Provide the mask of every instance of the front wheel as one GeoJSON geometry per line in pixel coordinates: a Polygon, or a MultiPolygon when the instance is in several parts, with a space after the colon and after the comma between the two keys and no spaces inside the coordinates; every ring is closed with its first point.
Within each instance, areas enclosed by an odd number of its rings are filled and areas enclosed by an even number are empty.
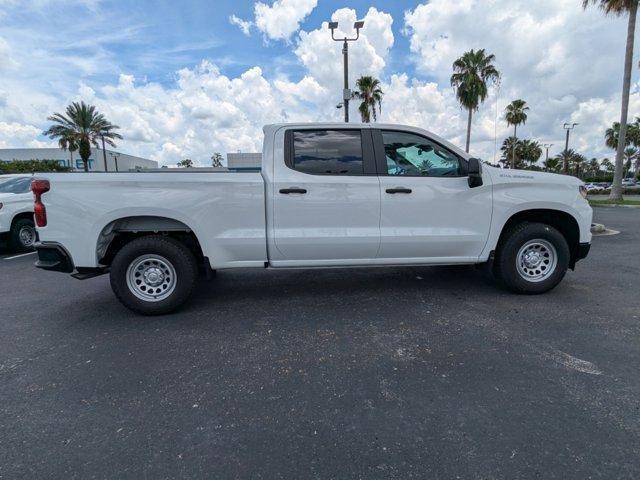
{"type": "Polygon", "coordinates": [[[158,315],[170,313],[186,302],[191,294],[197,278],[197,263],[191,251],[182,243],[169,237],[153,235],[136,239],[125,245],[117,254],[112,263],[110,275],[111,286],[116,296],[124,306],[137,313],[145,315],[158,315]]]}
{"type": "Polygon", "coordinates": [[[526,222],[513,227],[506,235],[497,252],[494,267],[497,278],[509,289],[517,293],[530,294],[538,294],[546,292],[557,286],[565,276],[570,262],[570,251],[565,237],[556,229],[547,224],[526,222]]]}

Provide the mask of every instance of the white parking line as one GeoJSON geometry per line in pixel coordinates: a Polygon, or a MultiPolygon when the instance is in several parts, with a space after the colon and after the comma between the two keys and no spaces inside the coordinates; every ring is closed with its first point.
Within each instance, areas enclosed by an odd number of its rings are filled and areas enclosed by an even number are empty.
{"type": "Polygon", "coordinates": [[[30,253],[26,253],[9,257],[4,258],[4,260],[10,260],[23,257],[26,256],[35,254],[37,252],[28,252],[30,253]]]}

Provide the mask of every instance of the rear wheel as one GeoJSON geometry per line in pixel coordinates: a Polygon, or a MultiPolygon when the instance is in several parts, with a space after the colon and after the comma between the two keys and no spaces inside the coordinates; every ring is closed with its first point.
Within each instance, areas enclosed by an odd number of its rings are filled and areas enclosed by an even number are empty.
{"type": "Polygon", "coordinates": [[[13,250],[24,251],[32,250],[36,240],[36,229],[33,221],[29,219],[23,218],[15,221],[11,229],[10,236],[10,246],[13,250]]]}
{"type": "Polygon", "coordinates": [[[546,292],[557,286],[565,276],[570,260],[570,251],[566,239],[558,230],[546,224],[525,222],[514,227],[507,233],[497,252],[494,266],[494,270],[497,277],[505,286],[514,292],[528,294],[538,294],[546,292]]]}
{"type": "Polygon", "coordinates": [[[145,315],[159,315],[172,312],[186,302],[191,294],[197,278],[197,266],[195,258],[189,249],[182,243],[172,238],[161,236],[149,236],[136,239],[125,245],[116,255],[111,265],[110,282],[113,290],[120,302],[132,311],[145,315]]]}

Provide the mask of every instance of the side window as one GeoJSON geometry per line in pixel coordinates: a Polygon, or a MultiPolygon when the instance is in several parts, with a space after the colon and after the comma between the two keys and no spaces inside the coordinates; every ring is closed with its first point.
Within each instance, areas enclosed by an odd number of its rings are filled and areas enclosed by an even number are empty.
{"type": "Polygon", "coordinates": [[[387,175],[400,176],[453,177],[461,175],[460,160],[458,156],[426,138],[412,133],[393,131],[382,131],[387,169],[387,175]]]}
{"type": "Polygon", "coordinates": [[[309,174],[324,175],[364,175],[362,139],[360,130],[305,130],[293,132],[293,161],[291,166],[294,170],[309,174]]]}

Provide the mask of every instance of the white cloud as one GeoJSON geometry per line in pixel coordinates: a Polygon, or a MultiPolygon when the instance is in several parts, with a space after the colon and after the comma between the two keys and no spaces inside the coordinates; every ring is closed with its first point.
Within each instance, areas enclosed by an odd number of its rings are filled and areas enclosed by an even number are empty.
{"type": "MultiPolygon", "coordinates": [[[[354,84],[356,78],[362,75],[381,76],[386,65],[390,50],[394,43],[394,37],[392,31],[393,18],[388,14],[371,7],[363,19],[365,23],[358,41],[350,43],[349,48],[350,85],[354,84]]],[[[296,56],[309,72],[321,85],[331,88],[336,94],[337,99],[341,98],[343,72],[342,67],[342,43],[333,41],[329,32],[327,23],[323,22],[321,28],[308,32],[302,31],[299,35],[299,41],[295,51],[296,56]]],[[[345,8],[335,11],[330,20],[339,22],[339,30],[336,30],[336,38],[355,35],[351,28],[358,18],[355,10],[345,8]]]]}
{"type": "MultiPolygon", "coordinates": [[[[595,100],[608,106],[599,108],[602,114],[577,128],[572,138],[572,145],[581,147],[588,156],[608,153],[602,141],[603,131],[614,121],[619,120],[619,93],[622,82],[622,72],[626,26],[624,18],[606,17],[596,7],[583,12],[581,2],[550,0],[462,0],[454,2],[447,0],[431,0],[405,13],[405,29],[417,70],[436,79],[441,88],[447,88],[453,61],[466,50],[482,48],[496,55],[496,63],[503,76],[498,108],[500,116],[498,134],[502,139],[510,133],[502,118],[505,105],[515,98],[525,98],[531,108],[527,124],[518,130],[521,134],[556,144],[555,152],[564,148],[562,124],[578,114],[582,115],[595,100]]],[[[488,157],[492,157],[496,99],[495,94],[481,109],[473,126],[473,149],[488,157]]]]}
{"type": "Polygon", "coordinates": [[[328,92],[314,79],[308,76],[295,83],[283,77],[269,82],[259,67],[253,67],[234,79],[223,75],[214,64],[205,61],[193,69],[184,68],[178,72],[176,84],[171,89],[155,83],[141,82],[129,75],[120,75],[118,83],[93,90],[85,85],[80,85],[76,99],[90,97],[93,104],[114,123],[120,126],[125,139],[120,146],[123,151],[155,159],[164,164],[174,164],[182,158],[191,158],[196,164],[207,165],[213,152],[261,151],[263,125],[273,122],[331,120],[335,114],[333,105],[323,104],[328,92]]]}
{"type": "Polygon", "coordinates": [[[27,125],[15,122],[6,122],[2,121],[0,124],[0,148],[21,147],[29,147],[36,148],[45,146],[49,146],[49,142],[45,142],[37,140],[37,137],[42,133],[40,129],[32,125],[27,125]]]}
{"type": "Polygon", "coordinates": [[[11,52],[10,47],[6,40],[0,37],[0,71],[14,69],[18,64],[13,58],[11,52]]]}
{"type": "Polygon", "coordinates": [[[300,28],[300,24],[313,10],[317,5],[317,0],[276,0],[270,5],[260,2],[256,3],[254,9],[256,27],[265,34],[267,38],[275,40],[289,40],[292,34],[296,32],[300,28]]]}
{"type": "MultiPolygon", "coordinates": [[[[340,8],[330,17],[341,25],[337,36],[352,35],[352,24],[359,19],[366,21],[359,41],[350,44],[350,85],[362,74],[380,77],[385,94],[380,121],[415,125],[426,128],[462,146],[467,114],[459,108],[449,82],[452,61],[469,48],[485,48],[495,55],[504,79],[498,96],[495,88],[473,120],[472,153],[493,160],[495,133],[499,142],[512,133],[502,118],[505,105],[514,98],[524,98],[532,106],[527,124],[518,130],[521,135],[555,144],[552,154],[564,148],[562,124],[566,121],[580,122],[572,137],[572,146],[588,156],[613,156],[603,143],[604,130],[619,117],[619,102],[625,34],[624,19],[606,18],[596,8],[584,13],[575,0],[432,0],[405,12],[404,25],[416,74],[390,68],[392,53],[395,65],[403,65],[400,56],[406,53],[394,50],[393,17],[372,6],[360,19],[355,9],[340,8]]],[[[5,66],[0,92],[0,147],[37,145],[38,134],[47,127],[46,117],[77,98],[92,102],[113,122],[120,125],[125,138],[120,144],[121,150],[171,164],[188,157],[201,164],[208,164],[212,152],[255,151],[261,148],[263,124],[286,121],[340,121],[342,113],[334,108],[342,96],[342,44],[332,41],[326,23],[293,36],[318,1],[314,0],[279,0],[255,4],[255,22],[232,16],[229,21],[248,34],[254,25],[267,38],[294,42],[294,59],[303,68],[300,75],[291,79],[283,68],[270,77],[257,65],[236,76],[225,75],[210,60],[177,71],[174,83],[156,83],[125,73],[107,84],[76,80],[122,70],[114,56],[98,41],[86,58],[49,50],[34,43],[30,36],[15,29],[0,32],[0,64],[5,66]]],[[[631,115],[640,115],[640,96],[637,85],[632,96],[631,115]]],[[[356,104],[351,106],[352,119],[357,117],[356,104]]]]}
{"type": "Polygon", "coordinates": [[[229,19],[230,23],[239,27],[244,34],[248,36],[250,35],[251,27],[253,26],[253,22],[244,20],[240,18],[235,15],[231,15],[229,19]]]}

